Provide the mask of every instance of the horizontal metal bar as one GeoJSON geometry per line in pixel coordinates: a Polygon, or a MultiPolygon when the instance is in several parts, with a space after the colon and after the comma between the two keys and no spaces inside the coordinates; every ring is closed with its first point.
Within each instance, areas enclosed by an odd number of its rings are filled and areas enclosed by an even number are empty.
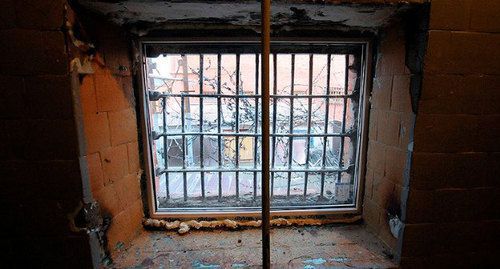
{"type": "MultiPolygon", "coordinates": [[[[189,132],[181,133],[183,132],[171,133],[164,133],[152,132],[153,139],[156,140],[164,136],[183,136],[181,135],[190,136],[195,136],[199,135],[208,136],[224,136],[245,137],[262,137],[261,133],[245,133],[225,132],[221,133],[209,132],[189,132]]],[[[356,133],[352,130],[345,133],[322,133],[314,134],[300,133],[288,134],[290,133],[285,134],[281,133],[275,134],[270,134],[271,137],[296,137],[300,138],[315,137],[348,137],[356,133]]]]}
{"type": "MultiPolygon", "coordinates": [[[[201,94],[187,93],[165,93],[150,91],[149,97],[150,101],[156,101],[162,98],[171,97],[195,97],[193,98],[199,97],[228,98],[260,98],[263,96],[259,94],[241,94],[238,96],[235,94],[228,94],[206,93],[201,94]]],[[[333,95],[335,94],[324,95],[326,94],[316,95],[309,95],[305,93],[304,95],[296,94],[290,95],[292,94],[273,94],[269,96],[272,98],[303,98],[307,99],[322,98],[356,98],[358,97],[356,92],[351,94],[333,95]]]]}
{"type": "MultiPolygon", "coordinates": [[[[238,168],[234,167],[222,168],[216,167],[190,168],[172,167],[168,169],[163,169],[157,168],[156,175],[158,176],[166,172],[171,173],[178,173],[201,172],[238,172],[242,173],[247,172],[261,172],[262,169],[250,167],[247,168],[243,167],[238,168]]],[[[276,172],[274,173],[285,172],[303,172],[316,173],[339,172],[344,172],[348,171],[352,167],[348,166],[349,167],[338,168],[340,167],[329,167],[321,168],[323,167],[313,168],[309,167],[309,168],[294,168],[282,167],[284,168],[275,167],[270,169],[270,172],[276,172]]]]}

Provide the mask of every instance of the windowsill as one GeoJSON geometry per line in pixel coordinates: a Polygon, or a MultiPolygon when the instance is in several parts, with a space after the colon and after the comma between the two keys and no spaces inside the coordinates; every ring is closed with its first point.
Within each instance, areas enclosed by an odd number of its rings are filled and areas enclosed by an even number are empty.
{"type": "MultiPolygon", "coordinates": [[[[234,231],[215,230],[209,231],[192,231],[187,235],[179,235],[175,232],[155,231],[144,231],[135,239],[131,243],[129,248],[115,253],[113,266],[120,268],[150,267],[155,268],[162,265],[166,268],[190,267],[195,268],[247,268],[261,265],[261,232],[259,228],[234,231]]],[[[387,256],[388,250],[374,235],[367,231],[363,225],[327,225],[321,226],[275,228],[271,229],[271,257],[273,266],[277,268],[324,268],[336,267],[391,268],[397,267],[396,263],[387,256]]]]}

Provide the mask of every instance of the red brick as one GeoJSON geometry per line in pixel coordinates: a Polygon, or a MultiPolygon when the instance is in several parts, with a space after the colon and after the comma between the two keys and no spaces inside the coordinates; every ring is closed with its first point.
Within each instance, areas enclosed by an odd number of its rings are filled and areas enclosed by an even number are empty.
{"type": "Polygon", "coordinates": [[[483,152],[500,152],[500,144],[498,142],[500,135],[500,115],[484,115],[480,116],[474,117],[475,121],[477,121],[477,132],[476,143],[473,145],[474,151],[483,152]]]}
{"type": "Polygon", "coordinates": [[[90,183],[92,192],[94,193],[98,191],[103,187],[104,187],[104,177],[101,160],[100,155],[99,153],[95,153],[88,155],[86,158],[88,163],[89,175],[90,183]]]}
{"type": "Polygon", "coordinates": [[[414,153],[412,165],[412,188],[421,189],[459,188],[499,187],[500,182],[496,181],[497,176],[500,172],[500,154],[478,153],[444,154],[428,153],[414,153]]]}
{"type": "Polygon", "coordinates": [[[436,75],[428,74],[424,77],[423,84],[422,95],[420,101],[419,112],[430,114],[500,114],[500,107],[497,100],[500,100],[500,93],[498,89],[500,86],[500,77],[496,76],[478,75],[471,75],[467,76],[459,75],[436,75]]]}
{"type": "Polygon", "coordinates": [[[20,159],[24,159],[25,155],[26,148],[26,144],[25,142],[28,137],[28,132],[29,128],[28,121],[18,120],[0,120],[0,130],[6,130],[0,132],[0,148],[3,150],[0,150],[0,159],[9,160],[20,159]]]}
{"type": "Polygon", "coordinates": [[[392,234],[390,230],[389,223],[389,216],[386,211],[381,211],[380,214],[380,228],[379,237],[390,249],[395,250],[397,249],[397,240],[392,234]]]}
{"type": "Polygon", "coordinates": [[[15,27],[15,21],[16,17],[14,5],[14,1],[12,0],[3,0],[5,1],[0,1],[0,29],[6,29],[15,27]]]}
{"type": "Polygon", "coordinates": [[[20,119],[25,117],[27,113],[26,104],[20,100],[25,100],[26,94],[23,77],[17,76],[5,76],[1,75],[0,78],[0,118],[20,119]]]}
{"type": "Polygon", "coordinates": [[[35,77],[28,77],[25,79],[27,102],[27,107],[29,110],[31,118],[73,119],[73,106],[72,91],[69,76],[37,76],[35,77]]]}
{"type": "Polygon", "coordinates": [[[415,115],[411,113],[403,113],[401,116],[399,139],[400,149],[404,150],[402,151],[406,151],[409,149],[410,137],[413,134],[415,121],[415,115]]]}
{"type": "Polygon", "coordinates": [[[373,188],[374,176],[374,172],[372,169],[368,168],[366,170],[366,174],[364,184],[364,197],[370,199],[374,199],[372,198],[373,194],[373,188]]]}
{"type": "Polygon", "coordinates": [[[384,173],[385,165],[385,146],[382,144],[376,142],[370,141],[368,146],[367,155],[367,167],[372,169],[375,171],[383,174],[384,173]]]}
{"type": "Polygon", "coordinates": [[[124,143],[135,141],[137,141],[137,127],[135,114],[135,110],[131,109],[127,109],[108,113],[110,126],[111,138],[111,142],[112,146],[124,143]]]}
{"type": "Polygon", "coordinates": [[[96,93],[94,85],[94,77],[91,75],[86,75],[83,79],[83,80],[80,86],[80,90],[81,102],[82,110],[84,115],[93,113],[97,113],[97,102],[96,93]]]}
{"type": "Polygon", "coordinates": [[[128,162],[129,172],[131,174],[136,174],[141,169],[140,166],[139,151],[137,142],[127,143],[128,162]]]}
{"type": "Polygon", "coordinates": [[[411,75],[397,75],[393,77],[392,89],[391,104],[391,110],[399,112],[412,112],[412,108],[410,92],[410,85],[411,75]]]}
{"type": "Polygon", "coordinates": [[[108,120],[107,113],[102,113],[84,115],[84,128],[86,137],[87,147],[87,153],[94,153],[100,150],[102,150],[110,146],[110,137],[109,124],[108,120]]]}
{"type": "Polygon", "coordinates": [[[377,140],[378,118],[379,110],[375,109],[371,109],[370,111],[369,118],[368,123],[369,121],[369,128],[368,132],[369,140],[377,140]]]}
{"type": "Polygon", "coordinates": [[[97,66],[95,76],[95,82],[97,101],[98,111],[117,111],[133,107],[130,98],[131,94],[126,91],[121,85],[121,78],[113,76],[109,70],[103,69],[97,66]]]}
{"type": "Polygon", "coordinates": [[[407,160],[407,152],[391,147],[387,147],[385,154],[386,158],[385,169],[385,177],[389,180],[395,184],[399,185],[403,185],[403,177],[406,164],[407,160]]]}
{"type": "Polygon", "coordinates": [[[128,172],[127,146],[123,144],[115,147],[111,147],[106,149],[102,151],[101,156],[104,174],[104,179],[105,177],[104,183],[105,185],[122,179],[128,172]]]}
{"type": "Polygon", "coordinates": [[[141,222],[143,217],[142,204],[141,200],[138,200],[128,208],[114,218],[111,223],[110,227],[107,233],[108,241],[108,247],[112,253],[119,249],[116,248],[120,242],[126,245],[132,240],[137,233],[141,230],[142,226],[141,222]]]}
{"type": "Polygon", "coordinates": [[[469,27],[470,15],[470,11],[471,5],[474,6],[476,1],[466,0],[440,0],[438,1],[433,1],[431,5],[430,16],[430,29],[435,30],[467,30],[469,27]]]}
{"type": "Polygon", "coordinates": [[[500,36],[495,34],[483,33],[460,32],[430,31],[429,36],[427,53],[425,57],[425,66],[424,70],[426,73],[441,74],[500,74],[499,63],[500,65],[500,53],[497,49],[500,44],[500,36]]]}
{"type": "Polygon", "coordinates": [[[377,58],[376,68],[376,72],[377,76],[390,75],[403,74],[407,74],[408,70],[405,64],[405,55],[406,57],[404,32],[397,27],[394,27],[389,29],[383,33],[382,40],[380,44],[380,51],[377,58]]]}
{"type": "Polygon", "coordinates": [[[365,199],[363,203],[363,219],[368,226],[377,234],[380,229],[380,214],[381,210],[373,201],[369,199],[365,199]]]}
{"type": "Polygon", "coordinates": [[[33,120],[28,122],[26,129],[28,132],[25,142],[25,154],[26,158],[34,160],[72,160],[77,157],[78,147],[75,124],[73,120],[33,120]]]}
{"type": "Polygon", "coordinates": [[[64,1],[60,0],[48,0],[50,1],[42,0],[15,0],[15,9],[17,17],[16,24],[21,28],[54,30],[59,29],[64,25],[64,1]]]}
{"type": "Polygon", "coordinates": [[[371,104],[372,108],[375,108],[381,110],[390,110],[391,100],[392,78],[392,76],[379,76],[374,79],[373,84],[372,99],[371,104]]]}
{"type": "Polygon", "coordinates": [[[113,184],[109,184],[111,185],[106,186],[99,191],[93,194],[94,199],[99,203],[102,210],[104,214],[107,214],[113,217],[117,215],[122,212],[124,208],[120,201],[115,188],[113,184]]]}
{"type": "Polygon", "coordinates": [[[115,188],[119,199],[123,207],[127,208],[141,198],[140,182],[138,176],[135,174],[125,176],[122,180],[120,180],[114,183],[115,188]]]}
{"type": "Polygon", "coordinates": [[[500,23],[497,18],[500,13],[500,1],[493,1],[484,0],[480,1],[474,1],[474,3],[471,7],[470,29],[483,32],[493,32],[497,33],[500,32],[500,23]]]}
{"type": "Polygon", "coordinates": [[[394,146],[399,146],[400,134],[400,114],[395,112],[386,111],[382,111],[379,113],[378,124],[378,128],[377,135],[378,141],[384,144],[394,146]]]}
{"type": "Polygon", "coordinates": [[[392,182],[388,180],[380,174],[375,173],[374,175],[373,190],[373,202],[378,205],[378,207],[385,209],[387,209],[391,201],[389,200],[394,196],[395,188],[395,184],[392,182]]]}

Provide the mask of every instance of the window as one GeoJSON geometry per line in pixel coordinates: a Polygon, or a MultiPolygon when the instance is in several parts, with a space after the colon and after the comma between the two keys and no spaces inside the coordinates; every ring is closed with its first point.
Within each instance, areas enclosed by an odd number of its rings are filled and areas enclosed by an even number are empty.
{"type": "MultiPolygon", "coordinates": [[[[260,124],[261,102],[259,45],[254,43],[198,42],[145,42],[142,47],[144,60],[144,103],[147,144],[146,159],[150,165],[149,169],[151,205],[154,213],[161,215],[234,213],[239,214],[259,212],[260,202],[261,145],[260,124]]],[[[358,202],[364,106],[365,99],[364,82],[366,43],[343,43],[327,42],[313,43],[280,42],[272,43],[271,68],[271,137],[267,138],[271,140],[271,204],[273,211],[292,212],[307,210],[321,210],[328,211],[356,209],[358,202]]]]}

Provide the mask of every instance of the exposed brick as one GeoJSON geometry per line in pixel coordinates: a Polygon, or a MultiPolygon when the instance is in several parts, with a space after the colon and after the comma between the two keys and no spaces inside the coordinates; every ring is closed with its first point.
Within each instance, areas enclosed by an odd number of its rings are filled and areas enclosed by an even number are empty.
{"type": "Polygon", "coordinates": [[[20,119],[25,117],[27,114],[26,104],[20,101],[25,99],[26,93],[24,85],[24,81],[23,77],[17,76],[0,76],[0,118],[20,119]]]}
{"type": "Polygon", "coordinates": [[[429,31],[429,36],[427,53],[425,59],[425,66],[424,70],[426,73],[441,74],[500,74],[499,64],[500,62],[500,53],[497,49],[500,45],[500,35],[485,33],[459,32],[435,31],[429,31]]]}
{"type": "Polygon", "coordinates": [[[96,91],[94,85],[94,77],[90,75],[88,75],[83,78],[80,88],[81,103],[83,114],[85,115],[93,113],[97,113],[97,102],[96,91]]]}
{"type": "Polygon", "coordinates": [[[387,145],[395,146],[399,146],[400,134],[400,114],[395,112],[386,111],[382,111],[379,113],[378,124],[378,128],[377,135],[378,141],[387,145]]]}
{"type": "Polygon", "coordinates": [[[129,172],[131,174],[135,174],[140,170],[140,166],[139,151],[138,144],[137,142],[127,143],[128,162],[129,172]]]}
{"type": "Polygon", "coordinates": [[[137,141],[137,127],[135,114],[135,110],[131,109],[126,109],[124,110],[116,111],[108,113],[110,126],[111,138],[111,144],[114,145],[135,141],[137,141]]]}
{"type": "Polygon", "coordinates": [[[423,113],[432,114],[500,114],[500,107],[497,100],[500,100],[500,93],[498,89],[500,86],[500,76],[471,75],[467,76],[459,75],[436,75],[428,74],[424,77],[423,84],[422,95],[420,99],[419,111],[423,113]]]}
{"type": "Polygon", "coordinates": [[[106,185],[113,182],[120,180],[128,173],[128,169],[127,146],[123,144],[115,147],[106,148],[108,149],[103,150],[101,156],[104,174],[104,179],[105,177],[104,184],[106,185]]]}
{"type": "Polygon", "coordinates": [[[404,32],[397,27],[392,27],[387,31],[383,33],[382,40],[380,46],[380,51],[378,55],[376,66],[376,72],[377,76],[402,74],[406,74],[409,72],[405,64],[405,45],[404,32]]]}
{"type": "Polygon", "coordinates": [[[500,145],[496,142],[497,138],[500,134],[500,116],[494,115],[475,116],[471,115],[432,115],[420,114],[417,120],[415,131],[415,151],[426,152],[467,152],[474,151],[495,152],[500,151],[500,145]]]}
{"type": "Polygon", "coordinates": [[[72,93],[69,76],[37,76],[35,77],[29,77],[25,78],[27,102],[27,106],[31,118],[69,119],[73,118],[72,97],[72,93]]]}
{"type": "Polygon", "coordinates": [[[471,7],[471,11],[470,28],[474,30],[485,32],[500,32],[500,23],[497,18],[500,13],[500,1],[493,1],[483,0],[481,1],[473,1],[474,3],[471,7]]]}
{"type": "Polygon", "coordinates": [[[13,0],[3,0],[5,1],[0,1],[0,29],[4,29],[13,28],[15,25],[15,21],[16,17],[15,13],[14,2],[13,0]]]}
{"type": "Polygon", "coordinates": [[[3,50],[3,57],[0,58],[0,70],[10,75],[40,75],[44,74],[61,75],[67,75],[69,71],[64,36],[62,32],[56,31],[47,31],[43,32],[31,30],[8,29],[10,30],[0,30],[0,46],[3,50]]]}
{"type": "Polygon", "coordinates": [[[142,208],[142,203],[139,199],[129,207],[121,213],[115,217],[113,219],[107,234],[108,240],[108,247],[113,251],[117,250],[119,242],[123,243],[127,245],[136,233],[140,230],[141,226],[136,224],[140,223],[143,217],[142,208]]]}
{"type": "Polygon", "coordinates": [[[430,29],[437,30],[466,30],[469,28],[470,14],[470,7],[475,5],[475,1],[467,0],[440,0],[438,1],[432,1],[431,7],[430,22],[430,29]],[[474,2],[474,5],[471,4],[474,2]]]}
{"type": "Polygon", "coordinates": [[[26,140],[24,141],[25,145],[25,154],[26,158],[34,160],[70,160],[76,158],[77,154],[77,141],[75,124],[73,120],[35,120],[27,122],[26,132],[28,132],[26,140]]]}
{"type": "Polygon", "coordinates": [[[365,199],[373,199],[373,188],[374,176],[374,172],[372,169],[368,168],[366,170],[366,174],[364,184],[364,195],[365,199]]]}
{"type": "Polygon", "coordinates": [[[389,110],[391,105],[391,98],[392,80],[392,76],[380,76],[374,78],[371,104],[372,108],[375,108],[381,110],[389,110]]]}
{"type": "Polygon", "coordinates": [[[110,138],[109,123],[107,113],[102,113],[92,114],[92,113],[84,116],[84,128],[86,137],[87,145],[87,153],[94,153],[110,146],[110,138]]]}
{"type": "Polygon", "coordinates": [[[385,165],[385,146],[382,144],[376,142],[370,141],[368,146],[367,155],[367,166],[375,171],[383,174],[384,173],[385,165]]]}
{"type": "Polygon", "coordinates": [[[368,123],[369,121],[369,131],[368,129],[369,140],[377,140],[378,122],[378,118],[379,110],[375,109],[371,109],[370,111],[369,118],[368,123]]]}
{"type": "Polygon", "coordinates": [[[106,186],[99,191],[93,193],[94,199],[99,203],[103,213],[113,217],[117,215],[122,212],[124,208],[119,199],[115,188],[113,184],[109,184],[111,185],[106,186]]]}
{"type": "Polygon", "coordinates": [[[60,0],[15,0],[15,10],[17,18],[16,23],[20,28],[24,28],[45,30],[53,30],[60,29],[64,23],[64,1],[60,0]]]}
{"type": "Polygon", "coordinates": [[[94,153],[87,156],[86,157],[88,163],[89,175],[90,183],[92,192],[94,193],[98,191],[102,188],[104,187],[104,177],[101,160],[100,155],[99,153],[94,153]]]}
{"type": "Polygon", "coordinates": [[[412,113],[403,113],[401,116],[400,128],[399,135],[399,140],[400,148],[405,151],[409,150],[408,149],[412,134],[413,134],[415,119],[415,115],[412,113]]]}
{"type": "Polygon", "coordinates": [[[389,248],[394,250],[397,249],[397,240],[392,234],[390,230],[389,223],[389,216],[386,211],[381,211],[380,214],[380,228],[379,237],[389,248]]]}
{"type": "Polygon", "coordinates": [[[125,91],[125,89],[121,85],[121,78],[114,77],[109,70],[107,70],[97,67],[95,77],[95,82],[97,101],[98,111],[117,111],[129,108],[132,106],[132,102],[130,99],[131,94],[125,91]]]}
{"type": "Polygon", "coordinates": [[[373,202],[379,207],[385,209],[389,206],[390,200],[393,196],[394,198],[395,187],[394,183],[390,181],[385,178],[380,174],[374,173],[373,192],[373,202]]]}
{"type": "Polygon", "coordinates": [[[404,170],[406,165],[407,157],[407,152],[391,147],[387,147],[385,154],[386,159],[385,166],[385,176],[387,179],[395,184],[402,185],[403,183],[403,178],[404,170]]]}
{"type": "Polygon", "coordinates": [[[446,188],[465,188],[488,187],[499,187],[500,182],[498,182],[497,177],[500,172],[500,154],[496,153],[463,153],[459,154],[429,153],[416,153],[413,155],[412,172],[412,188],[427,190],[446,188]]]}
{"type": "Polygon", "coordinates": [[[411,75],[397,75],[393,77],[391,103],[391,110],[399,112],[412,112],[412,109],[410,93],[410,85],[411,75]]]}
{"type": "Polygon", "coordinates": [[[140,199],[141,195],[140,187],[140,183],[137,174],[126,175],[122,180],[120,180],[114,183],[115,188],[117,193],[117,197],[120,201],[123,207],[126,208],[128,207],[140,199]]]}
{"type": "Polygon", "coordinates": [[[380,214],[381,210],[373,201],[369,199],[365,199],[363,202],[363,219],[368,226],[375,232],[373,233],[378,233],[380,229],[380,214]]]}

